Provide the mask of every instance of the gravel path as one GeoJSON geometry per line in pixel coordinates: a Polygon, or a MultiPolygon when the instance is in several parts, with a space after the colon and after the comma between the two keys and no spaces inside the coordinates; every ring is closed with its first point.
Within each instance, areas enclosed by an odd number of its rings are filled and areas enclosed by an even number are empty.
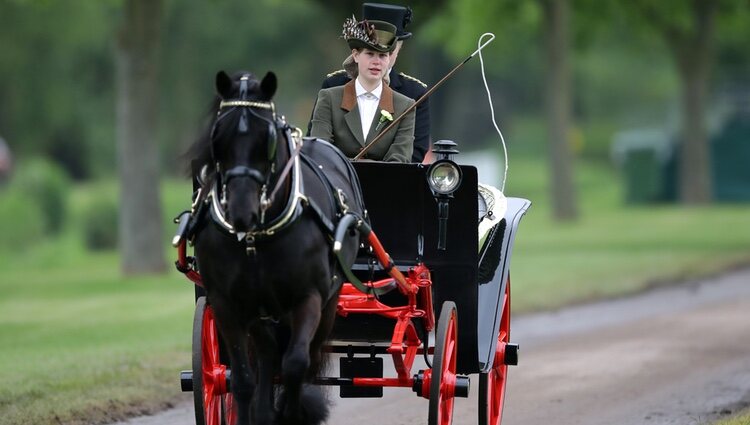
{"type": "MultiPolygon", "coordinates": [[[[521,345],[520,366],[511,367],[503,421],[504,425],[533,425],[553,423],[557,425],[706,424],[719,417],[750,405],[750,268],[703,281],[650,291],[633,297],[568,308],[557,312],[513,317],[511,339],[521,345]]],[[[419,398],[408,389],[386,389],[384,399],[338,399],[336,389],[332,389],[333,409],[329,425],[368,424],[424,424],[427,420],[427,400],[419,398]]],[[[186,396],[186,403],[159,415],[133,419],[116,425],[173,425],[194,423],[192,405],[186,396]]],[[[471,398],[456,400],[454,425],[477,424],[476,399],[479,377],[472,376],[471,398]]]]}

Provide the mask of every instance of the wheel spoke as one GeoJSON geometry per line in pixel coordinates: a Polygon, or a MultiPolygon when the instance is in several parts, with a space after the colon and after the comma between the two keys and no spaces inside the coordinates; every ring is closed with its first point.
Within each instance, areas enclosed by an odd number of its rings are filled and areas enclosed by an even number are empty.
{"type": "Polygon", "coordinates": [[[218,397],[213,396],[207,397],[206,404],[206,419],[207,425],[221,425],[221,407],[219,402],[220,400],[218,397]]]}
{"type": "Polygon", "coordinates": [[[510,279],[507,280],[504,294],[502,296],[502,314],[499,325],[497,341],[497,345],[491,369],[486,373],[480,374],[479,397],[479,425],[499,425],[501,421],[505,395],[508,367],[505,363],[505,353],[506,347],[509,342],[510,326],[510,279]]]}
{"type": "Polygon", "coordinates": [[[432,380],[430,384],[429,411],[428,425],[449,425],[452,421],[456,380],[457,328],[457,320],[455,304],[447,301],[443,304],[437,330],[435,342],[434,359],[432,366],[432,380]]]}
{"type": "Polygon", "coordinates": [[[196,424],[201,425],[223,425],[227,415],[224,411],[224,396],[231,399],[231,395],[225,394],[225,388],[223,384],[226,368],[220,361],[218,333],[212,308],[206,302],[206,298],[202,297],[197,300],[193,334],[193,378],[196,424]]]}
{"type": "Polygon", "coordinates": [[[233,397],[230,392],[223,396],[223,409],[224,425],[234,425],[236,420],[236,415],[234,409],[233,397]]]}

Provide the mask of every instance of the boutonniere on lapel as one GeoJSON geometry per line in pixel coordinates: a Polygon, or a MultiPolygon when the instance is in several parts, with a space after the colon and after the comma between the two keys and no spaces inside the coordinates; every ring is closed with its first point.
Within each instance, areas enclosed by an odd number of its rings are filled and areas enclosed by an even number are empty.
{"type": "Polygon", "coordinates": [[[379,131],[383,125],[387,122],[389,122],[393,121],[393,117],[387,110],[383,109],[380,112],[380,118],[377,126],[376,127],[376,131],[379,131]]]}

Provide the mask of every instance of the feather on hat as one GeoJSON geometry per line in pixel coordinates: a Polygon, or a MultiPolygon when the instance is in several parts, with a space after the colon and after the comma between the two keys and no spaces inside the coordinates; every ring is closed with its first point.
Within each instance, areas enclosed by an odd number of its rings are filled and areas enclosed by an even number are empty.
{"type": "Polygon", "coordinates": [[[366,48],[372,50],[380,52],[390,52],[396,47],[396,27],[388,22],[372,20],[365,20],[359,21],[353,16],[345,20],[342,30],[342,38],[344,38],[352,49],[366,48]]]}

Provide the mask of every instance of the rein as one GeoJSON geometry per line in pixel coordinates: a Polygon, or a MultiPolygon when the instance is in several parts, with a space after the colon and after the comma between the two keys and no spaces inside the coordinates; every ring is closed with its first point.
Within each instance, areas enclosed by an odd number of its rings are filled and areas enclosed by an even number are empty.
{"type": "Polygon", "coordinates": [[[291,155],[284,168],[280,174],[275,186],[266,200],[261,202],[261,209],[265,211],[272,203],[276,194],[289,173],[297,157],[301,151],[303,144],[301,140],[301,136],[302,132],[299,128],[295,128],[291,136],[295,141],[300,139],[299,143],[294,143],[296,147],[291,155]]]}

